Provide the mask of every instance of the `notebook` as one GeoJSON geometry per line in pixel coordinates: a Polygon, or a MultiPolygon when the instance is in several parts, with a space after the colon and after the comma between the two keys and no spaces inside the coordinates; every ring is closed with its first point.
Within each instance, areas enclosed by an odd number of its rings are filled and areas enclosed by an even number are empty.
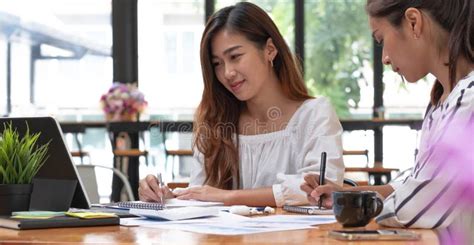
{"type": "Polygon", "coordinates": [[[114,208],[125,209],[144,209],[157,210],[161,210],[165,208],[190,207],[203,207],[216,206],[220,206],[225,205],[221,202],[207,202],[192,200],[182,200],[174,198],[172,199],[168,199],[165,201],[165,205],[155,202],[130,201],[126,202],[120,202],[108,204],[92,205],[98,207],[114,208]]]}
{"type": "Polygon", "coordinates": [[[145,209],[156,210],[160,210],[164,209],[164,205],[160,203],[154,202],[150,202],[134,201],[130,201],[128,202],[119,202],[115,203],[115,205],[121,208],[132,209],[145,209]]]}
{"type": "Polygon", "coordinates": [[[219,213],[219,209],[215,207],[183,207],[179,208],[176,208],[160,210],[140,209],[130,209],[130,214],[132,214],[152,219],[163,220],[172,220],[170,221],[181,220],[199,218],[213,216],[217,216],[219,213]]]}
{"type": "Polygon", "coordinates": [[[294,206],[284,205],[283,208],[283,210],[290,212],[300,213],[312,215],[328,215],[333,214],[333,210],[331,209],[324,209],[326,208],[319,209],[319,207],[315,206],[294,206]]]}
{"type": "Polygon", "coordinates": [[[84,219],[74,217],[64,216],[54,217],[46,219],[20,219],[8,217],[0,217],[0,227],[4,227],[14,229],[24,230],[29,229],[54,228],[67,227],[75,227],[96,226],[119,225],[120,221],[121,220],[117,217],[104,218],[84,219]]]}

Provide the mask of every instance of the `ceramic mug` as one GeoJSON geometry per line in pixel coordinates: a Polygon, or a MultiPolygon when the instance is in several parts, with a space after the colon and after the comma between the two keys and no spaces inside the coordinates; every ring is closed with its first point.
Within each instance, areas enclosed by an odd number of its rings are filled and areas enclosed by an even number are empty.
{"type": "Polygon", "coordinates": [[[338,192],[333,192],[332,196],[333,198],[333,210],[337,221],[345,227],[358,227],[367,225],[371,220],[373,218],[377,216],[382,211],[383,207],[383,202],[378,196],[377,198],[376,192],[370,191],[340,191],[338,192]]]}

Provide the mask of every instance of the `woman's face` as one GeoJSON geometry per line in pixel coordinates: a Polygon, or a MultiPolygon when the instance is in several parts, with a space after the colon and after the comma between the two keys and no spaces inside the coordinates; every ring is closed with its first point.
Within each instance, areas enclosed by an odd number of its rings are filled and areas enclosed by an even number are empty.
{"type": "Polygon", "coordinates": [[[428,74],[428,66],[426,48],[422,45],[423,40],[413,32],[411,24],[404,20],[399,28],[395,27],[384,18],[369,17],[369,22],[374,38],[378,43],[383,45],[382,62],[386,65],[390,65],[394,71],[405,77],[406,80],[410,82],[416,82],[428,74]]]}
{"type": "Polygon", "coordinates": [[[264,49],[259,49],[256,45],[241,34],[225,30],[218,32],[211,41],[212,56],[211,61],[217,78],[235,97],[241,101],[246,101],[253,98],[263,89],[264,85],[268,79],[269,74],[272,69],[268,58],[265,54],[264,49]]]}

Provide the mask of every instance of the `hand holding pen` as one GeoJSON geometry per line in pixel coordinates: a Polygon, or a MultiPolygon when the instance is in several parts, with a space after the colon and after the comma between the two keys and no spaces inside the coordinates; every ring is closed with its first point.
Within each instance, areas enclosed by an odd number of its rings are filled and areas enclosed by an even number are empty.
{"type": "MultiPolygon", "coordinates": [[[[319,184],[320,186],[324,185],[325,181],[325,177],[326,165],[327,154],[326,152],[322,152],[321,155],[320,167],[319,184]]],[[[321,195],[319,198],[318,206],[320,210],[322,208],[323,198],[324,195],[321,195]]]]}
{"type": "Polygon", "coordinates": [[[304,176],[304,183],[300,185],[301,190],[305,192],[309,201],[311,205],[317,205],[326,208],[332,208],[333,203],[332,196],[332,192],[337,191],[342,191],[343,187],[325,178],[326,166],[326,161],[327,155],[324,151],[321,156],[320,174],[311,173],[304,176]]]}
{"type": "Polygon", "coordinates": [[[164,184],[162,179],[160,180],[162,174],[155,175],[149,175],[145,178],[140,181],[138,190],[139,194],[139,200],[147,202],[159,202],[163,203],[166,199],[175,197],[174,196],[166,185],[164,184]]]}

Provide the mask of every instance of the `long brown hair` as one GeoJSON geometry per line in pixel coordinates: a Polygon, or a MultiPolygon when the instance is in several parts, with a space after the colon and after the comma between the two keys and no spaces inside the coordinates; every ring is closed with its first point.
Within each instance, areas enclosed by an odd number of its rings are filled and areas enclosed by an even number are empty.
{"type": "Polygon", "coordinates": [[[215,74],[211,61],[211,41],[216,34],[224,29],[244,35],[250,41],[263,50],[268,39],[271,38],[278,52],[273,62],[275,71],[285,95],[294,100],[304,100],[310,98],[304,83],[299,63],[297,62],[276,26],[266,12],[254,4],[246,2],[241,2],[233,6],[225,7],[211,16],[207,23],[201,40],[200,55],[204,85],[204,89],[201,102],[196,112],[194,130],[194,146],[204,157],[204,167],[206,175],[205,184],[224,189],[231,189],[240,185],[239,172],[239,157],[237,129],[241,111],[244,102],[240,101],[219,82],[215,74]]]}
{"type": "MultiPolygon", "coordinates": [[[[432,19],[438,23],[443,29],[449,33],[448,42],[449,58],[448,62],[450,85],[452,91],[456,82],[456,70],[457,62],[460,57],[464,57],[468,62],[474,63],[474,5],[473,0],[367,0],[366,10],[369,15],[375,17],[385,17],[394,27],[400,27],[404,15],[406,10],[411,7],[419,9],[428,12],[432,19]]],[[[444,91],[440,81],[436,80],[431,93],[431,103],[434,105],[438,103],[444,91]]]]}

